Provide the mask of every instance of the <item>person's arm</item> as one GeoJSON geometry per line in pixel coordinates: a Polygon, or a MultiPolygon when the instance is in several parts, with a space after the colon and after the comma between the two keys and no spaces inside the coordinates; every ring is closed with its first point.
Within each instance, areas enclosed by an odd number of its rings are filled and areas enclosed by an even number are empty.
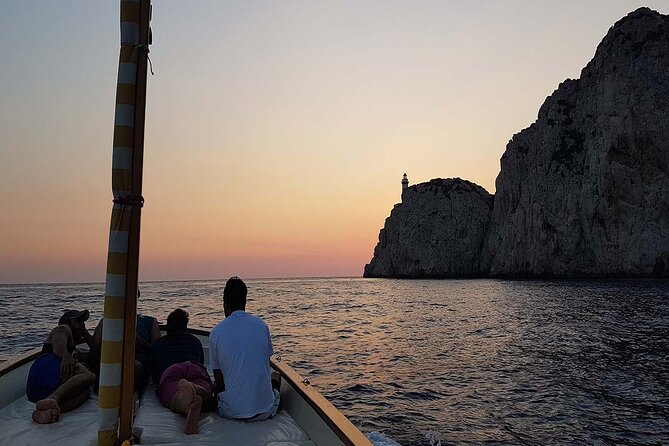
{"type": "Polygon", "coordinates": [[[270,357],[274,354],[273,345],[271,339],[271,337],[268,330],[267,334],[268,348],[268,357],[270,357]]]}
{"type": "Polygon", "coordinates": [[[198,339],[199,351],[199,362],[204,365],[204,360],[205,362],[204,355],[204,350],[200,341],[198,339]]]}
{"type": "Polygon", "coordinates": [[[144,351],[149,351],[151,348],[151,344],[144,339],[140,335],[136,334],[135,347],[137,350],[138,348],[144,351]]]}
{"type": "Polygon", "coordinates": [[[90,349],[94,348],[95,344],[94,340],[93,335],[90,334],[84,323],[82,323],[82,326],[79,335],[82,340],[88,345],[89,349],[90,349]]]}
{"type": "Polygon", "coordinates": [[[273,347],[270,334],[269,329],[266,325],[265,328],[266,328],[267,346],[267,351],[268,361],[274,353],[273,347]]]}
{"type": "Polygon", "coordinates": [[[151,330],[151,336],[152,342],[157,340],[157,339],[161,337],[159,325],[156,319],[154,318],[153,317],[153,322],[151,330]]]}
{"type": "Polygon", "coordinates": [[[75,340],[75,344],[78,345],[84,342],[88,346],[88,350],[81,350],[77,348],[78,358],[79,361],[89,364],[92,364],[93,359],[98,357],[95,343],[93,337],[89,332],[87,328],[83,322],[82,323],[78,330],[74,335],[75,340]]]}
{"type": "Polygon", "coordinates": [[[225,390],[225,387],[223,375],[220,369],[215,369],[213,370],[214,374],[214,395],[218,395],[221,392],[225,390]]]}
{"type": "Polygon", "coordinates": [[[159,346],[155,343],[151,346],[150,357],[150,367],[154,384],[158,385],[159,383],[158,369],[157,360],[159,354],[158,350],[159,346]]]}
{"type": "Polygon", "coordinates": [[[50,335],[53,353],[56,356],[61,359],[61,383],[63,383],[73,376],[75,368],[75,361],[68,351],[68,344],[72,345],[74,342],[70,327],[66,325],[60,325],[53,329],[50,335]]]}
{"type": "Polygon", "coordinates": [[[214,396],[221,392],[225,390],[224,381],[223,375],[221,371],[221,367],[219,363],[217,343],[217,337],[210,334],[209,341],[209,368],[213,370],[214,376],[214,396]]]}
{"type": "Polygon", "coordinates": [[[104,319],[101,319],[95,329],[94,332],[92,340],[95,347],[99,350],[101,349],[102,337],[104,319]]]}

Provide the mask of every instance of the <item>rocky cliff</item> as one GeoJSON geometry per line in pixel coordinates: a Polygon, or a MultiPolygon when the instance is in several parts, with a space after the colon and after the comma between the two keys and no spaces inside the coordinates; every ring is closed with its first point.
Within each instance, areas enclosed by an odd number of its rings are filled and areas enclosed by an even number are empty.
{"type": "Polygon", "coordinates": [[[601,42],[592,61],[582,70],[580,79],[564,81],[540,108],[536,123],[512,137],[502,158],[490,221],[486,222],[478,204],[471,210],[464,203],[448,221],[439,221],[441,200],[417,205],[407,203],[397,206],[387,221],[371,263],[365,269],[365,276],[450,276],[452,271],[467,271],[484,276],[623,276],[669,275],[669,17],[642,7],[617,22],[601,42]],[[486,228],[478,265],[474,253],[481,227],[486,228]],[[453,225],[465,223],[474,215],[479,216],[472,230],[453,225]],[[430,240],[445,240],[436,249],[430,240]],[[401,217],[410,206],[412,218],[401,217]],[[425,270],[417,265],[430,265],[425,270]]]}
{"type": "Polygon", "coordinates": [[[436,179],[409,187],[404,191],[401,204],[395,206],[381,231],[372,261],[365,268],[364,277],[403,277],[407,278],[424,277],[468,277],[481,275],[480,266],[480,254],[488,229],[493,197],[481,187],[470,182],[458,179],[436,179]]]}
{"type": "Polygon", "coordinates": [[[501,170],[496,182],[496,195],[489,236],[482,255],[483,268],[492,275],[567,276],[610,275],[645,275],[666,273],[669,262],[669,102],[669,17],[643,8],[628,15],[613,26],[600,44],[592,61],[582,70],[580,79],[564,81],[541,107],[535,123],[512,138],[501,160],[501,170]]]}

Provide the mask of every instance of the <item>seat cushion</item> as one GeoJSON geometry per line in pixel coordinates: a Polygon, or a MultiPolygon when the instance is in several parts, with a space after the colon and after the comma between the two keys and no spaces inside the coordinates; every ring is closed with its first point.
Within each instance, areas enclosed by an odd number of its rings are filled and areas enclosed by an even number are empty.
{"type": "Polygon", "coordinates": [[[31,402],[24,396],[11,403],[0,410],[0,444],[18,446],[57,444],[97,445],[98,417],[97,397],[90,398],[81,406],[75,410],[61,415],[60,421],[52,424],[41,425],[32,421],[32,413],[35,408],[35,404],[31,402]]]}
{"type": "Polygon", "coordinates": [[[247,422],[230,420],[222,418],[215,412],[202,414],[199,423],[199,434],[193,435],[187,435],[183,432],[185,425],[185,416],[173,412],[161,405],[155,393],[155,385],[146,389],[136,416],[134,427],[142,430],[141,437],[141,444],[150,444],[179,445],[194,444],[210,445],[217,444],[226,444],[242,446],[249,445],[286,446],[290,445],[301,446],[315,446],[296,422],[283,410],[270,420],[255,422],[247,422]]]}

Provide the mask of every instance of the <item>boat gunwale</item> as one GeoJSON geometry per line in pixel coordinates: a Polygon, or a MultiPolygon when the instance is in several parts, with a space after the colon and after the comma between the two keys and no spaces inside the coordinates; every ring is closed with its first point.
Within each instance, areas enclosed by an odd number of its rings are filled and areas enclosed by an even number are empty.
{"type": "Polygon", "coordinates": [[[42,352],[42,348],[34,348],[22,354],[9,357],[6,361],[6,363],[0,370],[0,378],[5,375],[35,360],[42,352]]]}
{"type": "Polygon", "coordinates": [[[317,390],[311,384],[308,379],[303,379],[302,376],[279,356],[275,355],[270,358],[271,365],[312,408],[333,431],[342,442],[348,446],[372,445],[369,439],[338,409],[317,390]]]}

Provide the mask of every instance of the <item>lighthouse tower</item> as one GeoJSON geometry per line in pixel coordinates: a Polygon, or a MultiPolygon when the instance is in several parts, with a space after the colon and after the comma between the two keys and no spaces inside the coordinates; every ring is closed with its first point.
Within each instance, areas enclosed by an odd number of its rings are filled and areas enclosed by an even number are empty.
{"type": "Polygon", "coordinates": [[[401,182],[402,186],[402,200],[405,192],[408,188],[409,183],[406,172],[403,174],[403,178],[401,182]]]}

